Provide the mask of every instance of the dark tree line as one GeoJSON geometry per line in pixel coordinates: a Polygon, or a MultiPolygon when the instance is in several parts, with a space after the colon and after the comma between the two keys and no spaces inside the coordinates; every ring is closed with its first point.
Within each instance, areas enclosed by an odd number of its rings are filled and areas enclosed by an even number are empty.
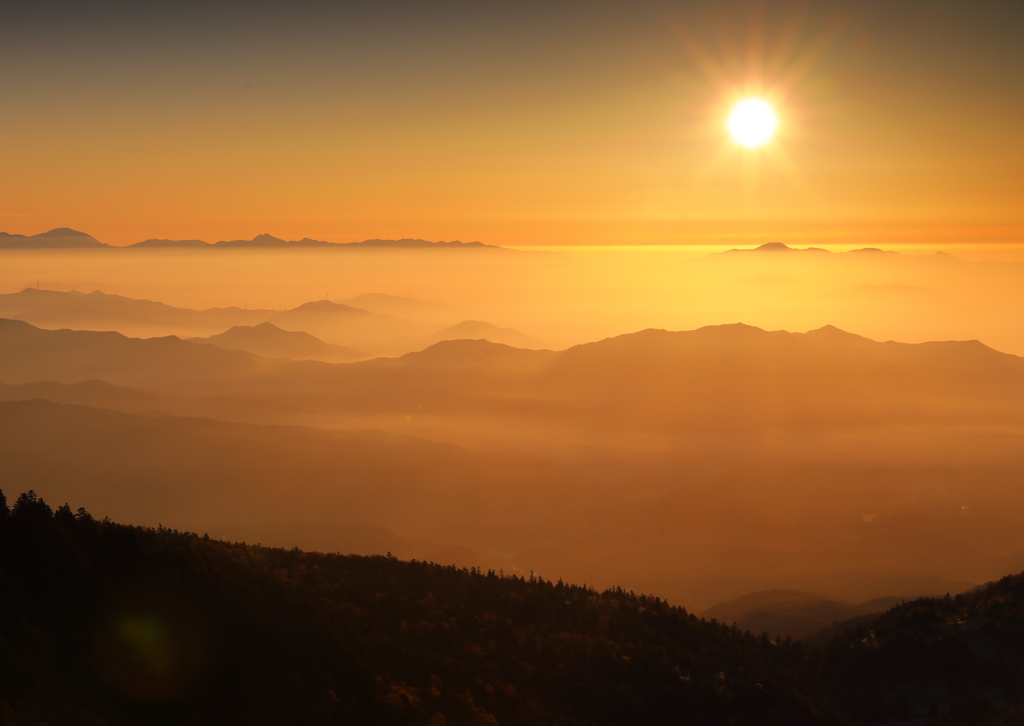
{"type": "Polygon", "coordinates": [[[119,525],[64,506],[54,510],[29,491],[11,506],[0,496],[0,726],[87,724],[525,724],[665,724],[840,724],[909,717],[934,684],[957,689],[958,697],[921,715],[922,724],[1021,723],[1012,701],[1000,696],[1021,685],[1015,663],[974,647],[976,633],[987,633],[1011,654],[1024,647],[1024,577],[1011,578],[966,597],[908,602],[870,623],[856,625],[819,652],[705,621],[655,598],[415,561],[309,553],[217,541],[193,533],[119,525]]]}
{"type": "Polygon", "coordinates": [[[64,506],[55,511],[30,492],[0,514],[0,723],[36,724],[328,724],[700,724],[745,723],[810,724],[822,721],[810,695],[801,690],[813,660],[797,646],[783,645],[700,620],[659,600],[617,590],[600,593],[588,588],[390,558],[326,555],[213,541],[195,534],[102,522],[64,506]]]}

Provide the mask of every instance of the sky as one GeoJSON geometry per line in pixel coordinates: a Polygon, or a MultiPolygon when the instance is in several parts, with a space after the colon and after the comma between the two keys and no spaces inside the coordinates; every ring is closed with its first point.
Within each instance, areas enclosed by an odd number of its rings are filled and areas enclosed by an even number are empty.
{"type": "Polygon", "coordinates": [[[776,240],[804,243],[1024,243],[1024,5],[1018,2],[729,2],[722,2],[540,3],[399,2],[359,3],[5,3],[0,13],[0,232],[31,234],[66,225],[118,246],[150,238],[238,239],[262,233],[343,242],[376,237],[478,240],[504,245],[740,244],[776,240]],[[740,149],[727,138],[724,121],[733,103],[751,94],[773,102],[781,122],[777,138],[759,150],[740,149]]]}

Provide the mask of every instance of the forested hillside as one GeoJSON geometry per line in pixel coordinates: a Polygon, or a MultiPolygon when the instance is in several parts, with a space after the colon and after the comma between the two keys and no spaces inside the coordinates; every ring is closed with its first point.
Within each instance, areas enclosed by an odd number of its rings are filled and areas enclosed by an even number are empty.
{"type": "Polygon", "coordinates": [[[20,496],[10,512],[0,504],[0,723],[29,724],[388,724],[810,724],[824,722],[803,684],[809,683],[814,659],[802,649],[702,621],[658,599],[568,585],[380,557],[339,556],[228,544],[190,533],[145,529],[93,520],[85,511],[55,510],[31,493],[20,496]]]}
{"type": "Polygon", "coordinates": [[[64,506],[54,511],[32,492],[20,495],[12,508],[0,503],[0,725],[138,724],[666,724],[928,724],[938,726],[1003,725],[1023,723],[1024,574],[954,598],[917,600],[850,627],[820,651],[702,620],[657,598],[412,561],[285,550],[218,541],[193,533],[119,525],[64,506]]]}
{"type": "Polygon", "coordinates": [[[823,655],[823,677],[830,685],[832,695],[860,721],[959,724],[1024,724],[1024,573],[954,597],[920,599],[899,605],[871,620],[858,619],[844,634],[829,643],[823,655]]]}

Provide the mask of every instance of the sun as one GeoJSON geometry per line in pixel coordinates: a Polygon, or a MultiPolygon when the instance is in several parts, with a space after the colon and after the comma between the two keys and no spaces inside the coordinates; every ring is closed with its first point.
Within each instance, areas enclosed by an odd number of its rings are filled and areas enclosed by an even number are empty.
{"type": "Polygon", "coordinates": [[[762,146],[770,141],[778,128],[779,122],[774,109],[767,101],[757,98],[748,98],[739,102],[734,106],[727,119],[726,124],[730,135],[737,144],[749,148],[754,148],[762,146]]]}

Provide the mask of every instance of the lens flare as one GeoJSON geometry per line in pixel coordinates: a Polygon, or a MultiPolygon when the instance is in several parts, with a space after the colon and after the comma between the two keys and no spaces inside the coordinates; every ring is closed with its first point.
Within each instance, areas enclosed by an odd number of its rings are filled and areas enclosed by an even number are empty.
{"type": "Polygon", "coordinates": [[[778,128],[778,118],[772,106],[766,101],[756,98],[748,98],[735,105],[729,115],[726,123],[730,135],[737,144],[749,148],[754,148],[762,146],[770,141],[778,128]]]}

